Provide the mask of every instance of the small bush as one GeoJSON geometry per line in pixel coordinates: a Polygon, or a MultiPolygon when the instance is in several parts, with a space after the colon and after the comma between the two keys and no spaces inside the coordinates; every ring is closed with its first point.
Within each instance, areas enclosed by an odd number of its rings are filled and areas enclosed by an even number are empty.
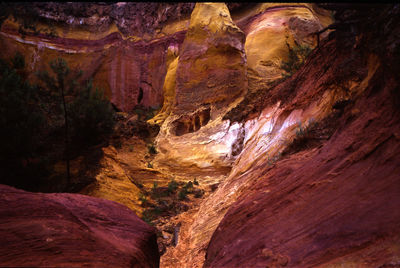
{"type": "Polygon", "coordinates": [[[146,222],[151,225],[153,225],[152,221],[158,217],[162,212],[158,207],[154,207],[156,208],[152,208],[144,210],[142,214],[142,219],[146,222]]]}
{"type": "Polygon", "coordinates": [[[168,191],[171,193],[175,192],[178,187],[178,183],[173,179],[168,183],[168,191]]]}
{"type": "Polygon", "coordinates": [[[194,197],[197,198],[201,198],[204,194],[204,190],[198,189],[197,188],[194,192],[194,197]]]}
{"type": "Polygon", "coordinates": [[[315,125],[315,121],[312,117],[308,122],[308,124],[306,125],[302,125],[301,122],[298,122],[298,128],[297,128],[295,133],[297,138],[301,138],[307,136],[315,125]]]}
{"type": "Polygon", "coordinates": [[[186,183],[183,187],[184,190],[185,188],[187,192],[191,192],[192,188],[193,190],[193,185],[192,181],[190,181],[186,183]]]}
{"type": "Polygon", "coordinates": [[[185,200],[187,197],[187,193],[188,193],[186,188],[182,188],[178,195],[178,199],[181,200],[185,200]]]}
{"type": "Polygon", "coordinates": [[[150,144],[149,146],[148,144],[148,149],[149,153],[155,155],[153,154],[157,154],[157,151],[154,144],[150,144]]]}
{"type": "Polygon", "coordinates": [[[303,64],[308,56],[312,50],[309,46],[303,45],[299,45],[296,41],[295,43],[295,47],[291,47],[288,42],[286,42],[289,52],[288,58],[286,61],[282,61],[281,66],[279,67],[285,71],[284,76],[284,78],[292,76],[303,64]]]}
{"type": "Polygon", "coordinates": [[[195,178],[193,182],[194,185],[198,186],[199,184],[196,178],[195,178]]]}
{"type": "Polygon", "coordinates": [[[271,166],[281,158],[282,154],[282,152],[278,152],[277,154],[272,157],[271,158],[268,154],[267,159],[267,164],[271,166]]]}
{"type": "Polygon", "coordinates": [[[148,204],[148,201],[146,197],[143,193],[140,192],[139,195],[138,199],[139,199],[140,202],[141,200],[141,205],[144,206],[148,204]]]}

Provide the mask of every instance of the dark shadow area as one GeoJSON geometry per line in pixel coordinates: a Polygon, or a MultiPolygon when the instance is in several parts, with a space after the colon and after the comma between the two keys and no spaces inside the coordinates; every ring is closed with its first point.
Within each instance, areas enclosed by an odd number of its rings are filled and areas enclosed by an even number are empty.
{"type": "Polygon", "coordinates": [[[187,115],[183,116],[177,120],[172,123],[174,127],[174,132],[176,136],[181,136],[188,133],[192,133],[198,131],[201,127],[206,125],[209,122],[210,118],[210,108],[207,108],[207,109],[199,111],[192,115],[187,115]]]}

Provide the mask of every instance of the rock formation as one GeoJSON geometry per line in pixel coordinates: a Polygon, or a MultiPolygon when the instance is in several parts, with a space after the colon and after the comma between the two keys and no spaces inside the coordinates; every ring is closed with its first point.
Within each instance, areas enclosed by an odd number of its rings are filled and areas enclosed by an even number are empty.
{"type": "Polygon", "coordinates": [[[1,49],[8,52],[10,57],[17,51],[21,52],[28,61],[32,75],[35,71],[45,69],[51,59],[58,57],[64,58],[70,67],[84,70],[84,78],[93,77],[95,86],[102,87],[114,105],[122,111],[131,111],[136,104],[141,104],[147,106],[161,106],[163,102],[163,94],[162,89],[166,72],[166,52],[169,46],[177,46],[183,42],[189,14],[191,3],[175,5],[152,3],[128,3],[106,4],[66,3],[55,4],[49,3],[33,3],[23,6],[13,6],[19,16],[39,16],[28,25],[36,30],[21,28],[23,23],[10,17],[2,23],[1,34],[1,49]],[[136,15],[144,12],[144,10],[158,10],[162,13],[155,13],[148,16],[136,15]],[[135,17],[134,22],[125,18],[135,17]],[[21,36],[21,29],[25,33],[21,36]],[[172,22],[166,25],[166,21],[172,22]]]}
{"type": "MultiPolygon", "coordinates": [[[[69,11],[62,11],[68,4],[46,3],[31,6],[43,19],[36,22],[37,28],[49,25],[49,21],[56,21],[52,34],[26,30],[22,35],[18,30],[22,22],[7,18],[1,28],[0,48],[12,54],[18,50],[26,57],[31,71],[44,68],[49,60],[61,56],[73,67],[85,70],[86,77],[93,76],[95,85],[105,88],[108,97],[119,110],[130,113],[137,104],[160,107],[160,112],[146,123],[161,128],[152,145],[130,136],[120,148],[103,147],[104,156],[95,182],[83,189],[81,193],[116,201],[141,214],[143,210],[139,202],[139,193],[159,183],[167,193],[170,178],[183,183],[197,179],[202,190],[210,188],[203,200],[197,199],[196,207],[168,220],[175,239],[160,260],[161,267],[329,267],[333,266],[396,267],[400,265],[399,243],[400,239],[399,144],[400,134],[398,78],[399,66],[399,5],[359,5],[283,3],[227,4],[223,3],[169,4],[154,3],[72,4],[69,11]],[[293,51],[309,51],[303,64],[288,72],[283,62],[293,67],[293,51]],[[156,151],[153,155],[146,150],[152,146],[156,151]]],[[[151,230],[119,205],[78,195],[57,194],[49,195],[27,193],[3,186],[4,200],[40,200],[33,211],[58,203],[54,217],[71,212],[91,230],[91,217],[98,219],[97,213],[109,213],[119,219],[115,222],[103,214],[88,245],[97,249],[83,253],[95,258],[100,250],[114,250],[116,255],[105,260],[107,264],[130,263],[138,258],[149,266],[156,266],[151,230]],[[127,231],[126,235],[136,241],[146,238],[151,244],[128,244],[125,239],[125,219],[132,218],[133,230],[141,230],[136,236],[127,231]],[[122,225],[122,232],[110,238],[101,228],[122,225]],[[111,238],[112,249],[102,242],[111,238]],[[89,205],[81,206],[84,199],[89,205]]],[[[51,229],[39,229],[36,222],[10,225],[5,221],[0,230],[14,229],[29,238],[51,242],[43,239],[51,229]],[[32,235],[25,226],[40,230],[32,235]]],[[[72,264],[57,254],[53,263],[45,263],[45,256],[54,256],[53,251],[44,253],[40,249],[29,254],[44,256],[40,265],[72,264]]],[[[8,210],[4,201],[0,209],[12,221],[29,212],[14,209],[8,210]]],[[[4,265],[14,264],[3,246],[4,265]]],[[[35,265],[21,255],[21,265],[35,265]]],[[[64,230],[62,226],[56,225],[54,236],[64,230]]],[[[68,240],[64,246],[72,252],[81,248],[69,248],[68,240]]],[[[5,241],[16,241],[8,233],[5,241]]],[[[160,230],[164,240],[171,236],[160,230]]],[[[70,224],[76,221],[63,216],[70,224]]],[[[86,263],[96,264],[98,259],[86,263]]]]}
{"type": "Polygon", "coordinates": [[[125,206],[106,200],[75,194],[52,194],[30,193],[7,186],[0,185],[0,231],[2,239],[0,250],[0,266],[13,267],[17,266],[54,267],[67,267],[85,266],[108,267],[159,267],[159,258],[156,240],[155,229],[146,224],[125,206]]]}

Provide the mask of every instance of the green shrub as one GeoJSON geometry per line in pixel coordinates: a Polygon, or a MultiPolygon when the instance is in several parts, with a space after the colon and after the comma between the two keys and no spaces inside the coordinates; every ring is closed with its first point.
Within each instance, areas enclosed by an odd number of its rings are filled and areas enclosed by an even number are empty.
{"type": "Polygon", "coordinates": [[[157,152],[156,148],[154,144],[150,144],[149,146],[148,144],[148,150],[150,154],[157,154],[157,152]]]}
{"type": "Polygon", "coordinates": [[[301,138],[306,136],[309,135],[310,130],[312,130],[312,129],[315,125],[316,124],[314,119],[312,118],[308,121],[307,125],[302,124],[300,120],[298,123],[298,127],[296,129],[295,133],[297,138],[301,138]]]}
{"type": "Polygon", "coordinates": [[[153,207],[155,208],[150,208],[143,211],[142,215],[142,219],[146,222],[151,225],[153,225],[152,221],[156,219],[163,211],[158,207],[153,207]]]}
{"type": "Polygon", "coordinates": [[[148,202],[146,196],[141,192],[139,192],[139,196],[138,198],[140,202],[141,200],[141,205],[144,206],[148,204],[148,202]]]}
{"type": "Polygon", "coordinates": [[[185,189],[186,189],[187,192],[191,192],[192,188],[193,190],[193,185],[192,181],[187,182],[183,187],[185,189]]]}
{"type": "Polygon", "coordinates": [[[194,185],[198,186],[199,184],[196,178],[195,178],[193,182],[194,185]]]}
{"type": "Polygon", "coordinates": [[[176,191],[178,187],[178,183],[173,179],[168,183],[168,190],[171,194],[172,193],[176,191]]]}
{"type": "Polygon", "coordinates": [[[200,189],[196,189],[194,193],[194,197],[197,198],[201,198],[204,194],[204,190],[200,189]]]}
{"type": "Polygon", "coordinates": [[[187,197],[187,193],[188,193],[186,188],[182,188],[178,195],[178,199],[181,200],[185,200],[187,197]]]}
{"type": "Polygon", "coordinates": [[[286,42],[289,52],[288,58],[286,61],[282,61],[282,62],[280,67],[285,71],[284,76],[285,77],[283,78],[292,76],[303,64],[308,56],[312,50],[309,46],[303,45],[299,45],[296,41],[295,43],[295,47],[291,47],[288,42],[286,42]]]}

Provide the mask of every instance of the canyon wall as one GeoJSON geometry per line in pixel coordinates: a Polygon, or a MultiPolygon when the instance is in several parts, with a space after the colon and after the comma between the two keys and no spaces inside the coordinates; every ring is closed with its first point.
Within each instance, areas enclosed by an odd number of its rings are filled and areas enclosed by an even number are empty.
{"type": "Polygon", "coordinates": [[[199,176],[208,183],[218,182],[228,173],[243,146],[244,131],[241,122],[230,122],[223,117],[245,98],[246,94],[268,88],[269,83],[281,78],[284,73],[280,63],[288,57],[289,50],[288,46],[306,45],[312,48],[317,44],[312,34],[333,22],[330,13],[310,4],[259,4],[233,13],[232,17],[225,5],[219,4],[197,3],[192,13],[189,28],[176,60],[170,67],[164,86],[165,97],[164,102],[166,106],[151,122],[162,125],[156,141],[159,151],[154,163],[157,169],[176,174],[183,170],[186,174],[190,169],[194,176],[199,176]],[[263,64],[270,61],[267,69],[263,64]]]}
{"type": "Polygon", "coordinates": [[[175,5],[152,3],[127,3],[109,4],[61,3],[57,4],[47,3],[28,3],[24,6],[15,6],[16,19],[11,15],[2,23],[0,45],[1,49],[8,52],[2,58],[10,58],[18,51],[24,56],[28,66],[28,72],[32,73],[31,78],[35,80],[34,71],[49,69],[48,65],[50,60],[60,57],[64,58],[71,69],[80,69],[84,71],[83,79],[93,77],[94,85],[104,89],[106,94],[113,104],[121,111],[129,112],[138,104],[154,107],[161,107],[163,102],[163,93],[162,89],[166,72],[167,54],[168,48],[177,49],[183,41],[192,3],[175,5]],[[20,27],[27,23],[21,20],[22,15],[35,16],[30,22],[29,28],[20,27]],[[155,12],[145,16],[150,9],[155,12]],[[28,9],[32,9],[31,13],[27,13],[28,9]],[[172,23],[166,24],[167,20],[172,23]]]}
{"type": "MultiPolygon", "coordinates": [[[[251,63],[248,59],[249,98],[239,103],[225,119],[230,121],[230,126],[237,125],[233,140],[241,137],[242,148],[236,156],[230,172],[222,181],[216,191],[203,201],[190,223],[182,227],[185,241],[176,247],[168,250],[161,260],[162,267],[171,267],[178,262],[181,267],[311,267],[354,266],[377,267],[395,266],[399,264],[399,213],[395,210],[400,201],[398,167],[399,160],[398,153],[399,101],[397,72],[398,48],[399,43],[394,38],[398,32],[396,15],[399,9],[388,7],[381,9],[377,20],[367,20],[377,6],[345,7],[339,7],[338,17],[343,16],[337,30],[321,43],[319,48],[313,51],[307,61],[293,76],[278,84],[269,84],[268,78],[273,80],[273,73],[264,68],[264,78],[258,79],[257,64],[252,65],[256,72],[250,72],[251,63]],[[386,42],[378,41],[377,35],[386,42]],[[353,26],[345,23],[352,20],[353,26]],[[387,30],[381,33],[382,26],[387,30]],[[348,7],[351,11],[344,12],[348,7]]],[[[221,135],[221,143],[232,137],[221,135]]],[[[272,14],[268,21],[280,19],[272,14]]],[[[280,56],[276,51],[269,56],[280,56]]],[[[280,6],[281,12],[289,12],[280,6]]]]}
{"type": "MultiPolygon", "coordinates": [[[[46,20],[35,22],[38,29],[53,19],[55,34],[27,32],[21,35],[18,22],[9,17],[1,27],[0,47],[11,56],[18,50],[26,57],[30,71],[46,68],[47,61],[60,56],[66,59],[71,67],[84,70],[86,77],[93,76],[95,85],[103,87],[113,104],[122,111],[129,112],[138,104],[161,107],[159,113],[147,123],[161,126],[155,141],[157,152],[150,166],[140,157],[131,157],[125,151],[123,160],[113,148],[105,148],[104,166],[94,184],[85,189],[82,193],[117,201],[140,213],[137,195],[140,191],[130,180],[152,172],[154,178],[167,180],[172,177],[182,181],[197,179],[203,185],[213,185],[217,189],[201,202],[197,212],[182,225],[178,245],[168,248],[161,260],[162,267],[317,267],[347,266],[392,267],[400,264],[399,242],[400,218],[399,168],[400,134],[398,79],[399,63],[399,6],[360,6],[325,4],[321,6],[336,11],[336,24],[330,12],[314,4],[288,3],[227,4],[221,3],[174,4],[117,3],[89,5],[81,15],[78,11],[83,4],[74,4],[68,14],[59,10],[64,4],[33,5],[46,20]],[[291,50],[296,47],[307,47],[313,50],[300,69],[290,74],[283,69],[282,62],[290,60],[291,50]],[[138,170],[131,176],[121,167],[130,165],[138,170]]],[[[142,153],[146,151],[146,144],[138,144],[142,153]]]]}

